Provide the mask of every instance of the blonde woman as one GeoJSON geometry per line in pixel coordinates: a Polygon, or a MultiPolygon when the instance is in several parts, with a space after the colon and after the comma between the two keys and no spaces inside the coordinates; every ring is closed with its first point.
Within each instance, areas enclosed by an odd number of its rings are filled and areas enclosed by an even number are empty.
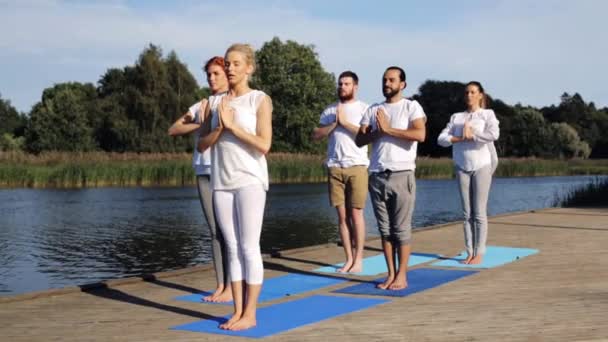
{"type": "Polygon", "coordinates": [[[208,101],[220,101],[217,110],[207,111],[207,115],[211,116],[210,125],[204,128],[205,134],[199,141],[199,151],[211,147],[212,161],[211,179],[216,217],[224,237],[227,248],[234,305],[234,315],[226,322],[220,325],[220,328],[230,330],[244,330],[255,326],[257,303],[264,276],[260,245],[260,240],[268,181],[267,165],[265,156],[270,149],[272,133],[272,103],[270,97],[261,91],[250,89],[249,80],[255,69],[255,56],[251,46],[244,44],[234,44],[225,53],[225,70],[228,78],[229,90],[227,94],[213,97],[208,101]]]}
{"type": "Polygon", "coordinates": [[[496,151],[493,144],[499,137],[499,122],[491,109],[486,109],[486,95],[482,86],[479,82],[473,81],[466,84],[465,93],[466,111],[453,114],[449,122],[438,138],[438,144],[444,147],[452,146],[452,152],[464,216],[464,227],[465,245],[467,257],[462,263],[469,264],[480,264],[486,251],[486,243],[488,231],[487,214],[487,204],[493,173],[497,164],[496,151]]]}

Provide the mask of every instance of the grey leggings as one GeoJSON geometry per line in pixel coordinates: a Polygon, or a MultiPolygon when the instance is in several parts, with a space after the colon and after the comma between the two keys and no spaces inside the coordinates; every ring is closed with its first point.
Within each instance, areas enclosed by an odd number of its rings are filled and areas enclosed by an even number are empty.
{"type": "Polygon", "coordinates": [[[223,284],[228,285],[230,281],[229,277],[227,253],[223,237],[215,218],[212,199],[212,192],[209,175],[197,175],[197,186],[202,209],[209,227],[212,244],[213,262],[216,275],[217,284],[223,284]]]}
{"type": "Polygon", "coordinates": [[[472,171],[464,171],[456,167],[456,177],[459,184],[460,195],[462,204],[464,220],[464,227],[465,247],[468,254],[472,256],[485,254],[488,229],[487,214],[487,204],[492,178],[492,166],[488,165],[480,169],[472,171]]]}

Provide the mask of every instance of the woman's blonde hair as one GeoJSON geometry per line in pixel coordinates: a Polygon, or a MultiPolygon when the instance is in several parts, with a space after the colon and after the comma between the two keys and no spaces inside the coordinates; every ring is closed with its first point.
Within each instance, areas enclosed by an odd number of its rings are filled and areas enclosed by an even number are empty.
{"type": "Polygon", "coordinates": [[[232,45],[226,50],[226,56],[231,52],[238,52],[242,53],[245,57],[246,62],[250,65],[253,66],[253,71],[255,72],[256,67],[255,58],[255,53],[253,47],[248,44],[236,43],[232,45]]]}

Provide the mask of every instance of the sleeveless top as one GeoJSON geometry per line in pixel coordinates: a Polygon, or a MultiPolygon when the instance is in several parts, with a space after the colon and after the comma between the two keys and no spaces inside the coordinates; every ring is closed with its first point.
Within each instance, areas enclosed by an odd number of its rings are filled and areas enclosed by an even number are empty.
{"type": "MultiPolygon", "coordinates": [[[[253,147],[243,142],[228,131],[223,131],[215,144],[211,147],[211,182],[213,190],[233,190],[260,183],[267,192],[269,180],[265,155],[253,147]]],[[[234,98],[229,103],[234,110],[234,124],[250,134],[256,134],[257,118],[257,110],[266,93],[258,90],[253,90],[245,94],[234,98]]],[[[214,130],[219,124],[219,115],[218,106],[211,106],[211,126],[214,130]]],[[[210,103],[219,103],[226,94],[220,94],[209,98],[210,103]]]]}

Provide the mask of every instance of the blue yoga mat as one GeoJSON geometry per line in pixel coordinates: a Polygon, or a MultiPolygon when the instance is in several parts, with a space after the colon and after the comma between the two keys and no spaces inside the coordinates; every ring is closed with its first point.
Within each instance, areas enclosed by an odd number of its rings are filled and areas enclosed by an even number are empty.
{"type": "Polygon", "coordinates": [[[462,264],[461,261],[466,259],[466,251],[461,252],[459,256],[437,262],[432,264],[434,266],[468,268],[492,268],[506,264],[540,252],[536,249],[508,247],[488,246],[482,260],[481,264],[474,265],[462,264]]]}
{"type": "Polygon", "coordinates": [[[258,309],[257,314],[257,326],[247,330],[235,332],[220,329],[219,325],[228,320],[229,316],[222,318],[220,322],[213,320],[203,320],[170,328],[176,330],[184,330],[196,332],[260,338],[265,337],[324,320],[357,311],[388,302],[386,299],[378,299],[343,297],[315,295],[306,298],[273,305],[258,309]]]}
{"type": "Polygon", "coordinates": [[[453,270],[444,270],[438,269],[421,268],[407,272],[408,283],[408,287],[402,290],[384,290],[376,288],[376,285],[383,282],[386,278],[380,278],[373,281],[359,284],[333,291],[331,292],[364,295],[373,295],[399,297],[403,297],[432,288],[436,287],[449,282],[477,273],[479,271],[453,270]]]}
{"type": "MultiPolygon", "coordinates": [[[[267,279],[262,286],[262,290],[259,298],[259,302],[264,302],[273,300],[288,296],[294,295],[309,291],[313,291],[321,288],[338,284],[348,281],[349,280],[318,275],[312,275],[293,273],[289,274],[273,278],[267,279]]],[[[202,303],[209,303],[207,302],[203,302],[202,298],[211,294],[210,292],[200,292],[202,293],[181,296],[174,298],[178,300],[202,303]]],[[[232,305],[232,301],[227,303],[210,303],[209,304],[232,305]]]]}
{"type": "MultiPolygon", "coordinates": [[[[373,276],[388,272],[385,259],[383,254],[374,256],[363,259],[363,272],[353,273],[352,274],[363,276],[373,276]]],[[[440,255],[419,253],[411,253],[408,265],[409,267],[435,260],[440,257],[440,255]]],[[[339,268],[343,266],[343,263],[341,263],[315,269],[314,272],[331,273],[336,273],[339,268]]]]}

